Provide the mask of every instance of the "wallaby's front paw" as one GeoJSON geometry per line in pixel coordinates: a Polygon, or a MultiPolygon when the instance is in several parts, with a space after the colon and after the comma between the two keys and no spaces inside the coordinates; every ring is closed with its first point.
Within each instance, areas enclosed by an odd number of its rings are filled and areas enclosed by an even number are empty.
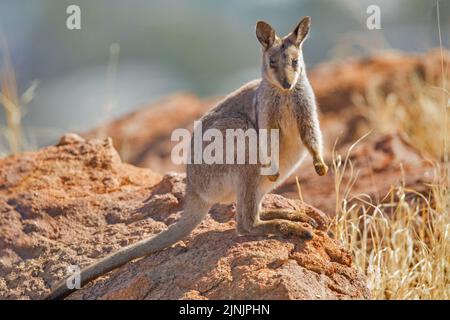
{"type": "Polygon", "coordinates": [[[302,226],[301,224],[289,222],[284,222],[279,225],[280,233],[285,237],[299,237],[305,240],[311,240],[313,237],[313,232],[310,230],[302,226]]]}
{"type": "Polygon", "coordinates": [[[320,226],[319,225],[314,218],[311,217],[304,213],[299,213],[299,221],[307,223],[311,226],[316,229],[320,226]]]}
{"type": "Polygon", "coordinates": [[[320,176],[324,176],[328,171],[328,166],[322,161],[315,161],[314,164],[315,169],[316,173],[320,176]]]}
{"type": "Polygon", "coordinates": [[[279,173],[277,173],[273,175],[269,175],[268,178],[271,182],[275,182],[278,178],[279,177],[279,173]]]}

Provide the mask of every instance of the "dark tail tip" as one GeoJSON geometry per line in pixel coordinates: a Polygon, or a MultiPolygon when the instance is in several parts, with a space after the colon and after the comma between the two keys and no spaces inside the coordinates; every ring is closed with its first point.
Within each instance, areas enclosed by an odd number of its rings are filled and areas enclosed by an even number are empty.
{"type": "Polygon", "coordinates": [[[50,293],[46,296],[45,296],[44,300],[62,300],[68,296],[76,290],[77,289],[71,289],[67,288],[65,281],[64,283],[60,284],[50,293]]]}

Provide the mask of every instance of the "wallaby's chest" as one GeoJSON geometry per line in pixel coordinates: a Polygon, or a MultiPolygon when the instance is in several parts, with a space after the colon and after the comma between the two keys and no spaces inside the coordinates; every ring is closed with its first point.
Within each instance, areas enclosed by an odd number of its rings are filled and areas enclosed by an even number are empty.
{"type": "Polygon", "coordinates": [[[292,100],[288,97],[280,97],[282,98],[275,99],[272,106],[270,106],[270,117],[273,124],[276,128],[280,130],[280,137],[284,143],[288,143],[295,137],[299,136],[298,132],[299,132],[297,121],[297,114],[296,109],[297,107],[292,100]]]}
{"type": "Polygon", "coordinates": [[[292,93],[295,95],[284,95],[271,91],[267,91],[260,95],[261,110],[263,114],[262,125],[271,128],[275,128],[279,130],[279,144],[280,166],[284,164],[288,166],[298,160],[303,150],[303,145],[301,141],[300,133],[298,125],[298,117],[300,105],[298,105],[299,99],[294,98],[296,93],[292,93]]]}
{"type": "Polygon", "coordinates": [[[281,181],[291,174],[301,161],[304,150],[299,131],[297,117],[295,106],[288,102],[283,106],[280,109],[278,120],[278,124],[280,132],[279,137],[279,172],[281,181]]]}

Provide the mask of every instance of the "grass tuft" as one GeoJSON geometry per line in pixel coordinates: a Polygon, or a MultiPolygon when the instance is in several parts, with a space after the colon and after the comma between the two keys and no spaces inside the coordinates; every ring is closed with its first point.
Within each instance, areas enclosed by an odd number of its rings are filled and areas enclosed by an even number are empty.
{"type": "Polygon", "coordinates": [[[333,169],[335,177],[336,207],[336,215],[332,229],[337,238],[353,253],[355,265],[366,275],[373,299],[450,299],[450,182],[449,150],[450,124],[448,112],[450,105],[449,89],[444,86],[448,83],[449,75],[445,73],[445,80],[440,79],[437,83],[430,83],[414,75],[404,84],[403,89],[394,93],[383,93],[377,83],[367,89],[365,110],[369,128],[376,132],[385,133],[399,131],[406,136],[412,146],[429,157],[434,164],[435,174],[433,183],[427,186],[430,193],[424,195],[414,190],[409,189],[403,184],[392,186],[384,201],[377,202],[367,195],[353,195],[351,189],[358,177],[350,158],[352,148],[363,139],[358,140],[349,148],[345,157],[333,152],[333,169]],[[344,174],[349,177],[344,185],[344,174]]]}

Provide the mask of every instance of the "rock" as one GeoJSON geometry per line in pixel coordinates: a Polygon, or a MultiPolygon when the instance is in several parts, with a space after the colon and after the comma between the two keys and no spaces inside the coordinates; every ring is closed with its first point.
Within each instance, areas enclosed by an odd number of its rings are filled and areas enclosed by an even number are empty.
{"type": "Polygon", "coordinates": [[[84,141],[81,137],[73,135],[65,135],[58,146],[52,146],[41,150],[0,159],[0,299],[29,298],[36,299],[41,298],[55,280],[62,276],[62,271],[68,264],[94,261],[98,256],[121,246],[124,237],[131,241],[138,238],[134,233],[157,232],[163,229],[164,223],[141,222],[138,228],[130,229],[124,224],[119,224],[109,219],[109,215],[114,214],[125,220],[137,210],[153,186],[161,180],[161,176],[149,170],[141,169],[122,163],[110,140],[98,140],[84,141]]]}
{"type": "MultiPolygon", "coordinates": [[[[165,230],[167,226],[177,221],[183,209],[185,180],[184,176],[176,173],[162,177],[148,169],[143,169],[122,163],[110,140],[84,140],[71,134],[62,139],[58,145],[0,160],[0,299],[40,299],[50,292],[50,287],[66,275],[67,267],[71,265],[85,266],[122,247],[165,230]]],[[[268,195],[264,200],[264,207],[298,209],[315,218],[319,225],[311,241],[270,237],[246,237],[235,234],[234,205],[215,205],[209,215],[188,238],[163,251],[126,264],[71,295],[70,299],[321,299],[370,298],[364,279],[353,265],[351,255],[336,241],[327,235],[328,218],[323,212],[311,206],[276,195],[268,195]]]]}
{"type": "Polygon", "coordinates": [[[78,143],[81,143],[85,141],[85,139],[74,133],[68,133],[66,134],[60,138],[60,140],[57,145],[60,146],[78,143]]]}
{"type": "MultiPolygon", "coordinates": [[[[74,293],[69,299],[320,299],[329,299],[368,298],[369,294],[363,279],[352,265],[351,255],[326,233],[328,219],[326,215],[313,207],[276,195],[267,195],[264,200],[263,208],[287,208],[301,210],[319,221],[319,230],[316,230],[313,240],[305,242],[299,239],[283,239],[272,237],[248,237],[238,236],[235,231],[234,206],[225,206],[215,207],[212,214],[185,240],[164,251],[128,264],[113,272],[108,276],[85,288],[74,293]]],[[[156,186],[149,201],[156,195],[159,188],[166,190],[170,195],[175,190],[185,186],[180,174],[166,175],[160,185],[156,186]],[[169,184],[170,188],[159,186],[169,184]]]]}
{"type": "Polygon", "coordinates": [[[171,141],[171,135],[174,130],[178,128],[185,128],[192,130],[194,121],[202,116],[214,103],[218,99],[206,100],[201,100],[197,97],[191,94],[183,93],[179,93],[166,98],[146,108],[142,108],[119,119],[106,124],[88,133],[83,135],[88,138],[99,138],[112,137],[114,142],[114,147],[118,150],[125,162],[137,165],[141,167],[148,167],[157,172],[162,173],[173,171],[184,172],[184,166],[174,165],[170,158],[172,148],[176,143],[171,141]]]}

